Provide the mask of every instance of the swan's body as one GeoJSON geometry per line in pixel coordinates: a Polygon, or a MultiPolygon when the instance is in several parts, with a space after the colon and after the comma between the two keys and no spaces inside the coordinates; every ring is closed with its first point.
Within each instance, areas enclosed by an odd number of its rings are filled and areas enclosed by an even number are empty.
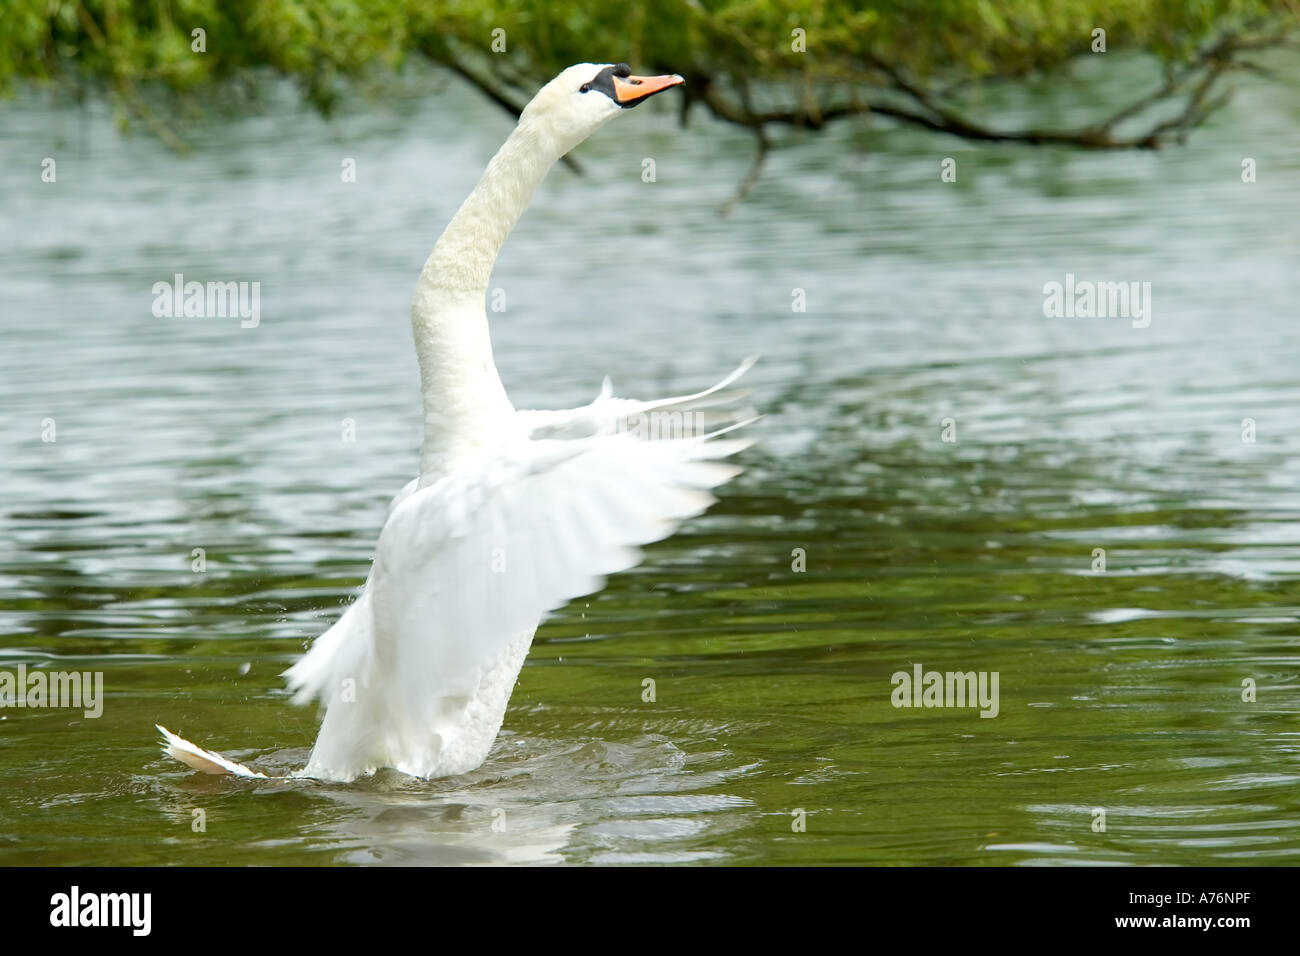
{"type": "MultiPolygon", "coordinates": [[[[638,546],[669,535],[680,520],[702,512],[713,500],[706,490],[731,478],[739,469],[715,462],[748,443],[707,434],[644,440],[624,427],[638,416],[690,412],[693,419],[729,423],[733,417],[713,411],[738,396],[720,391],[748,368],[748,363],[710,390],[681,398],[644,402],[611,398],[607,384],[593,404],[564,412],[517,411],[510,402],[494,365],[484,301],[496,254],[552,164],[621,110],[679,82],[681,77],[632,77],[625,66],[582,64],[568,69],[539,92],[440,238],[421,273],[412,304],[412,324],[421,375],[425,427],[418,476],[394,498],[363,594],[286,674],[297,703],[319,697],[327,711],[304,776],[345,782],[385,766],[423,778],[468,773],[487,758],[537,626],[545,613],[601,586],[604,577],[639,562],[638,546]]],[[[206,772],[262,776],[163,730],[165,752],[206,772]]]]}

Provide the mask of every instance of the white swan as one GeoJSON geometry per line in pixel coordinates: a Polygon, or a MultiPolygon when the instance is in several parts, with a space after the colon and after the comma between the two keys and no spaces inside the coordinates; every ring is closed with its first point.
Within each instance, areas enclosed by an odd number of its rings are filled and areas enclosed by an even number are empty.
{"type": "MultiPolygon", "coordinates": [[[[506,706],[542,615],[602,586],[604,576],[636,565],[639,546],[669,535],[679,521],[702,512],[714,499],[705,491],[738,474],[739,468],[715,462],[750,443],[718,436],[744,423],[725,407],[744,393],[722,392],[752,364],[752,359],[707,392],[648,402],[612,398],[608,381],[592,404],[567,411],[517,411],[510,403],[494,364],[485,305],[489,277],[499,250],[551,165],[623,110],[684,81],[677,75],[634,77],[626,65],[579,64],[565,70],[540,90],[442,235],[421,272],[412,305],[412,323],[421,376],[425,425],[418,477],[397,494],[379,539],[364,593],[286,674],[298,704],[319,696],[327,711],[308,764],[297,776],[345,782],[387,766],[422,779],[466,773],[483,763],[503,721],[506,706]],[[643,427],[652,415],[671,428],[708,421],[712,432],[646,436],[643,427]]],[[[165,752],[201,771],[251,777],[264,776],[160,728],[165,752]]]]}

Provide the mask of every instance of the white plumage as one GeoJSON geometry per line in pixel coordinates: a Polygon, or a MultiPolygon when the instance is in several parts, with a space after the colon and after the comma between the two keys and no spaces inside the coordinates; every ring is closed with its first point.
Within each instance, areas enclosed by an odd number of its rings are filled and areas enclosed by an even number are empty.
{"type": "MultiPolygon", "coordinates": [[[[304,776],[345,782],[385,766],[423,778],[467,773],[481,764],[491,748],[535,631],[544,614],[602,586],[606,576],[639,563],[639,546],[668,536],[682,520],[700,513],[714,501],[708,490],[732,478],[740,469],[718,461],[750,443],[729,434],[746,421],[732,407],[745,393],[723,390],[752,365],[750,359],[718,385],[697,394],[648,402],[614,398],[607,378],[598,399],[584,407],[560,411],[516,411],[510,403],[493,362],[484,303],[491,267],[506,237],[552,164],[624,107],[681,81],[676,77],[626,77],[626,69],[584,63],[567,70],[541,90],[439,240],[422,272],[412,305],[412,324],[421,371],[425,423],[420,472],[393,500],[364,592],[286,675],[297,703],[319,697],[327,711],[304,776]],[[638,424],[659,415],[669,427],[646,435],[638,424]],[[614,93],[589,88],[604,75],[614,93]]],[[[204,772],[263,776],[160,728],[166,753],[204,772]]]]}

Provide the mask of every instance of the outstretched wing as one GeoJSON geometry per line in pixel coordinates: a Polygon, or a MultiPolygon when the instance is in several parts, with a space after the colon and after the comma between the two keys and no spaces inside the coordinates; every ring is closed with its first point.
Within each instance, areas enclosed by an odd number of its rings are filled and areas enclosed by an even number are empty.
{"type": "Polygon", "coordinates": [[[529,441],[476,463],[409,497],[396,508],[382,532],[368,590],[374,616],[376,657],[391,664],[412,693],[435,686],[444,694],[473,693],[478,673],[510,643],[533,630],[544,613],[603,586],[605,576],[634,566],[640,559],[639,546],[668,536],[682,520],[704,511],[714,500],[707,490],[733,477],[740,469],[717,461],[750,443],[745,440],[716,438],[644,443],[624,433],[586,439],[529,441]]]}
{"type": "Polygon", "coordinates": [[[719,434],[664,441],[641,441],[625,432],[574,440],[522,440],[467,464],[430,486],[412,491],[395,505],[382,531],[365,593],[288,674],[298,700],[317,695],[331,704],[339,683],[349,676],[361,685],[383,689],[384,701],[368,700],[367,707],[382,707],[375,723],[402,737],[426,735],[449,700],[474,696],[480,678],[509,645],[531,634],[544,614],[575,597],[600,589],[607,575],[632,567],[640,560],[639,546],[668,536],[682,520],[704,511],[714,500],[707,490],[733,477],[741,469],[719,461],[751,443],[719,434]]]}

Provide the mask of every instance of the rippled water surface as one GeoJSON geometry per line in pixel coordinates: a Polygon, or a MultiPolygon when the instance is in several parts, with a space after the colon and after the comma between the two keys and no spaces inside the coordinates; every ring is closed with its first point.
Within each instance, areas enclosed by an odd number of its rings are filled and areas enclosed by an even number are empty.
{"type": "Polygon", "coordinates": [[[469,777],[424,783],[390,773],[347,787],[195,776],[158,755],[155,721],[272,773],[304,765],[317,714],[289,704],[277,674],[336,617],[362,580],[389,499],[415,469],[421,416],[406,312],[415,277],[434,240],[510,126],[506,118],[455,86],[325,120],[278,101],[253,118],[208,117],[185,130],[194,151],[178,156],[146,134],[122,138],[104,111],[53,106],[30,94],[4,107],[0,211],[0,669],[102,670],[107,700],[97,721],[70,710],[0,709],[0,863],[876,863],[885,864],[1294,863],[1300,860],[1300,128],[1296,90],[1246,84],[1235,106],[1182,147],[1155,154],[983,148],[880,125],[789,140],[729,219],[717,212],[746,173],[752,146],[740,132],[702,121],[680,132],[668,108],[624,116],[579,151],[586,176],[556,170],[507,246],[493,278],[508,307],[493,319],[498,363],[517,406],[566,407],[589,399],[608,372],[623,395],[669,395],[710,383],[752,351],[760,440],[717,505],[597,595],[575,601],[541,628],[490,760],[469,777]],[[261,323],[154,318],[152,285],[173,276],[261,282],[261,323]],[[1066,277],[1152,283],[1152,324],[1043,317],[1043,285],[1066,277]],[[924,670],[999,672],[1001,711],[893,708],[891,674],[924,670]],[[940,182],[942,157],[957,159],[958,183],[940,182]],[[1258,183],[1241,183],[1242,157],[1257,161],[1258,183]],[[45,156],[57,159],[57,183],[39,181],[45,156]],[[358,182],[341,183],[343,158],[356,159],[358,182]],[[643,158],[655,158],[657,182],[641,181],[643,158]]]}

